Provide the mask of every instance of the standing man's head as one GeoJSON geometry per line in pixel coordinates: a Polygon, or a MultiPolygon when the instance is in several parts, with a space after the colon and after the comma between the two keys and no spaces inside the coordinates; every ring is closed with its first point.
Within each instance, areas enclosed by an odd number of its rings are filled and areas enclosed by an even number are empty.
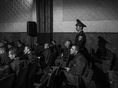
{"type": "Polygon", "coordinates": [[[86,27],[86,25],[82,23],[79,19],[76,20],[76,24],[75,27],[76,25],[76,30],[79,32],[83,30],[84,27],[86,27]]]}

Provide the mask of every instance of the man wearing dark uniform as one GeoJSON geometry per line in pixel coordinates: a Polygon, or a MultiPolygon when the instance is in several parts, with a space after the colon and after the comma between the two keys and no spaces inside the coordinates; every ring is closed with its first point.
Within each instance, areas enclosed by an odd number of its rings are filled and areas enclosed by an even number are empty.
{"type": "Polygon", "coordinates": [[[85,25],[78,19],[76,20],[77,22],[76,26],[75,24],[76,28],[76,29],[78,33],[75,38],[75,44],[79,46],[81,48],[85,47],[86,41],[86,36],[83,30],[84,26],[85,27],[87,26],[85,25]]]}
{"type": "Polygon", "coordinates": [[[86,43],[86,36],[83,30],[84,27],[86,27],[86,25],[82,23],[78,18],[76,21],[77,22],[75,26],[76,26],[76,29],[78,33],[75,38],[75,45],[79,46],[80,50],[81,53],[87,58],[88,62],[90,62],[90,58],[87,48],[85,47],[86,43]]]}

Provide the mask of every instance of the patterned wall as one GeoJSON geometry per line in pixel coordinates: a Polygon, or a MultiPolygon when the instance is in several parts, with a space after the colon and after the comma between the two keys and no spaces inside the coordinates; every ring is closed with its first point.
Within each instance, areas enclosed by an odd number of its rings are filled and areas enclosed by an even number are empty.
{"type": "Polygon", "coordinates": [[[29,21],[36,21],[36,9],[35,0],[0,0],[0,32],[26,32],[26,28],[27,30],[26,25],[27,27],[26,22],[29,21]]]}
{"type": "Polygon", "coordinates": [[[31,14],[32,10],[33,2],[32,2],[28,0],[0,0],[0,12],[1,10],[0,17],[0,22],[11,22],[9,23],[14,22],[22,22],[26,21],[31,20],[32,12],[31,14]]]}
{"type": "Polygon", "coordinates": [[[81,20],[88,21],[108,20],[118,20],[118,15],[117,17],[118,13],[118,5],[117,0],[63,0],[63,11],[64,9],[63,13],[64,17],[63,18],[64,21],[72,21],[78,18],[81,20]]]}

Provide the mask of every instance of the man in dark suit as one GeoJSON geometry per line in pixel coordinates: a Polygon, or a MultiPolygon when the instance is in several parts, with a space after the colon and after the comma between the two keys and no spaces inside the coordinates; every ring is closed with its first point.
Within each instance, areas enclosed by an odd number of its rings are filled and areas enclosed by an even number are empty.
{"type": "Polygon", "coordinates": [[[71,58],[70,57],[70,49],[72,45],[72,41],[70,40],[66,40],[64,44],[64,47],[61,54],[59,55],[57,60],[56,61],[56,65],[57,63],[62,65],[62,67],[63,67],[67,66],[71,58]]]}
{"type": "Polygon", "coordinates": [[[18,75],[20,68],[20,63],[21,63],[19,59],[19,57],[17,57],[16,50],[17,52],[16,48],[12,48],[11,50],[10,48],[8,55],[11,60],[10,66],[11,70],[17,74],[18,75]]]}
{"type": "Polygon", "coordinates": [[[66,78],[66,80],[65,80],[67,84],[68,85],[75,86],[75,88],[78,88],[81,82],[81,78],[84,72],[84,68],[85,69],[87,65],[87,61],[85,57],[79,52],[79,47],[77,45],[73,45],[71,49],[70,50],[70,54],[73,54],[74,56],[74,57],[70,62],[68,67],[65,67],[66,70],[63,71],[66,78]]]}
{"type": "Polygon", "coordinates": [[[45,58],[45,62],[47,66],[48,65],[50,64],[49,61],[51,53],[50,46],[49,48],[49,43],[45,43],[44,45],[44,49],[43,54],[45,58]]]}
{"type": "Polygon", "coordinates": [[[3,66],[8,65],[10,61],[10,60],[7,55],[7,53],[5,47],[0,47],[0,65],[3,66]]]}

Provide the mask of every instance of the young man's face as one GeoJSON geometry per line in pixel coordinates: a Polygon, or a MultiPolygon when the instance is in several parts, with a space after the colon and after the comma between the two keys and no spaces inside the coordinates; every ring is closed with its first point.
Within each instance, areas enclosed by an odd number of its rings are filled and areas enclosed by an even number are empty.
{"type": "Polygon", "coordinates": [[[70,44],[69,40],[68,42],[67,40],[64,45],[66,48],[69,48],[70,44]]]}
{"type": "Polygon", "coordinates": [[[74,46],[72,46],[70,50],[70,54],[75,54],[76,52],[76,47],[74,46]]]}
{"type": "Polygon", "coordinates": [[[8,56],[10,59],[14,59],[15,57],[15,55],[10,52],[12,51],[9,51],[8,56]]]}
{"type": "Polygon", "coordinates": [[[0,48],[0,54],[2,54],[6,51],[4,49],[0,48]]]}
{"type": "Polygon", "coordinates": [[[45,49],[49,48],[49,44],[47,43],[44,44],[44,49],[45,49]]]}

